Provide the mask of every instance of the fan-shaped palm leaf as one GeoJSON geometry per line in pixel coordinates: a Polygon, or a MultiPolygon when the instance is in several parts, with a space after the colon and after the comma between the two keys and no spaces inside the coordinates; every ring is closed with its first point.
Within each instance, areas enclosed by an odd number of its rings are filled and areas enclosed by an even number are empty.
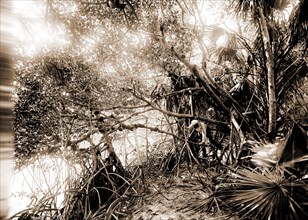
{"type": "Polygon", "coordinates": [[[285,10],[289,6],[291,2],[287,0],[233,0],[233,2],[235,6],[236,11],[241,14],[248,15],[246,14],[251,13],[253,20],[257,22],[259,18],[259,13],[257,8],[262,6],[263,10],[263,12],[266,17],[270,15],[275,11],[281,11],[285,10]]]}
{"type": "Polygon", "coordinates": [[[282,219],[288,220],[299,219],[304,219],[308,217],[307,213],[305,211],[307,208],[307,184],[303,181],[295,180],[291,178],[287,178],[284,176],[285,170],[278,168],[272,171],[265,169],[262,173],[255,170],[244,169],[236,172],[226,178],[223,187],[216,192],[216,196],[234,210],[240,217],[240,219],[271,219],[275,220],[282,219]]]}
{"type": "Polygon", "coordinates": [[[211,26],[209,26],[206,31],[207,38],[211,43],[212,44],[216,45],[217,40],[224,35],[228,34],[226,33],[228,32],[224,29],[220,27],[213,25],[211,26]]]}
{"type": "Polygon", "coordinates": [[[222,63],[226,61],[229,61],[235,63],[243,63],[245,62],[245,58],[243,54],[242,54],[240,50],[230,47],[221,47],[217,49],[217,55],[218,63],[222,63]]]}

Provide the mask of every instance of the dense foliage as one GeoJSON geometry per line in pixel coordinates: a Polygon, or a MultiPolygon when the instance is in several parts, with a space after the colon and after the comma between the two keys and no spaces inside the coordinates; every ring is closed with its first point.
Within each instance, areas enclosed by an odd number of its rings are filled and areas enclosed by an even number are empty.
{"type": "MultiPolygon", "coordinates": [[[[97,0],[70,0],[60,1],[48,0],[44,6],[46,10],[47,24],[63,27],[68,40],[66,46],[55,49],[47,46],[31,57],[19,54],[15,62],[16,79],[15,104],[15,132],[17,165],[24,165],[25,159],[46,154],[66,155],[83,164],[83,181],[72,184],[72,188],[83,188],[77,193],[69,196],[75,205],[65,207],[65,217],[75,219],[74,208],[91,207],[78,214],[80,218],[98,216],[104,210],[114,210],[129,190],[135,191],[135,174],[125,172],[108,138],[118,131],[142,128],[169,135],[173,138],[172,150],[163,158],[161,167],[167,170],[173,170],[185,160],[189,164],[202,163],[228,174],[223,166],[241,167],[239,172],[233,169],[231,177],[222,175],[225,181],[217,182],[218,191],[208,198],[230,201],[225,207],[238,210],[237,214],[268,219],[278,219],[282,216],[277,210],[289,203],[290,219],[305,215],[305,200],[296,200],[301,190],[307,190],[301,179],[308,168],[300,169],[300,175],[287,177],[288,171],[281,168],[266,171],[250,169],[257,166],[249,160],[264,146],[282,142],[283,138],[290,139],[294,123],[303,133],[301,141],[291,155],[297,155],[284,163],[296,159],[301,163],[307,162],[307,138],[303,126],[307,121],[307,19],[302,11],[307,7],[307,1],[281,3],[284,1],[187,1],[165,0],[150,1],[144,0],[103,1],[97,0]],[[206,147],[204,163],[191,148],[195,141],[188,138],[187,129],[193,118],[206,123],[210,143],[206,147]],[[149,126],[144,121],[137,123],[131,119],[145,112],[152,112],[158,118],[163,117],[167,127],[149,126]],[[211,23],[206,9],[211,4],[217,13],[224,8],[229,14],[218,15],[223,24],[211,23]],[[100,193],[106,193],[106,187],[109,194],[107,201],[99,202],[100,206],[93,208],[91,198],[102,199],[100,193]],[[247,194],[256,189],[263,195],[259,200],[251,201],[247,194]],[[279,18],[279,10],[289,7],[292,12],[290,18],[279,18]],[[92,138],[95,133],[103,135],[98,144],[94,144],[92,138]],[[89,149],[83,151],[79,144],[84,141],[91,143],[89,149]],[[109,154],[109,160],[101,156],[106,148],[109,154]],[[109,184],[101,187],[99,177],[109,184]],[[116,169],[105,170],[110,162],[116,169]],[[300,189],[294,198],[289,192],[300,189]],[[235,23],[228,28],[227,20],[231,20],[235,23]],[[266,204],[276,204],[271,210],[266,204]],[[98,196],[90,196],[97,190],[98,196]],[[257,210],[246,213],[252,207],[257,210]],[[274,191],[267,191],[267,185],[274,191]],[[82,163],[79,157],[86,158],[82,163]],[[249,170],[242,171],[247,165],[249,170]],[[116,177],[109,178],[110,173],[116,177]],[[267,198],[270,193],[272,200],[267,198]]],[[[280,166],[282,162],[276,159],[271,166],[280,166]]]]}

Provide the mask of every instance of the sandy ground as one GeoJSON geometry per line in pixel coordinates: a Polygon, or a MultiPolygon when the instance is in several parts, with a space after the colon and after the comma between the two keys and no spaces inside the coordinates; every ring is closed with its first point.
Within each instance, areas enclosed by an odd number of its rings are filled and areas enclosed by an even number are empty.
{"type": "MultiPolygon", "coordinates": [[[[227,219],[227,216],[222,214],[214,214],[196,211],[193,207],[197,206],[201,206],[203,201],[208,195],[202,188],[201,184],[196,181],[196,175],[192,175],[187,171],[177,176],[163,176],[153,177],[149,179],[147,184],[148,186],[146,195],[136,203],[132,209],[135,209],[127,219],[138,220],[220,220],[227,219]]],[[[202,175],[199,172],[198,175],[202,175]]]]}

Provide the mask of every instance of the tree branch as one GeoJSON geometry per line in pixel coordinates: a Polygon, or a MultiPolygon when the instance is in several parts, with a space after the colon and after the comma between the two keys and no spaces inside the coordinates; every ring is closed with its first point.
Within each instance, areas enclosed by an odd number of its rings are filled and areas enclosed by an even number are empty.
{"type": "Polygon", "coordinates": [[[178,118],[194,118],[198,119],[202,121],[205,121],[209,123],[218,124],[222,125],[229,126],[229,123],[215,120],[203,117],[191,115],[192,114],[182,114],[176,113],[169,111],[163,109],[159,107],[150,101],[148,100],[144,97],[140,95],[139,95],[135,92],[133,92],[133,95],[137,98],[145,102],[149,105],[154,109],[159,111],[166,115],[178,118]]]}

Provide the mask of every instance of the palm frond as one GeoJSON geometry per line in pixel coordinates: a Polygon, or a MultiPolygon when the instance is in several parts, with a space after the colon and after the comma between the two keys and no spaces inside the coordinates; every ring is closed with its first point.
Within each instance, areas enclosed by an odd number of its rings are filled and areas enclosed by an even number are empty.
{"type": "Polygon", "coordinates": [[[272,14],[273,12],[278,10],[281,11],[285,10],[289,5],[291,1],[281,0],[233,0],[235,7],[236,12],[240,14],[246,15],[250,14],[255,22],[257,22],[259,17],[258,11],[258,7],[262,7],[263,8],[263,12],[266,17],[272,14]]]}
{"type": "Polygon", "coordinates": [[[226,30],[220,27],[215,25],[212,25],[207,27],[205,32],[206,36],[206,37],[210,42],[211,44],[215,45],[218,39],[222,36],[226,34],[227,32],[226,30]]]}
{"type": "Polygon", "coordinates": [[[290,5],[291,2],[290,1],[282,0],[277,0],[273,2],[273,7],[277,10],[281,11],[285,11],[290,5]]]}
{"type": "Polygon", "coordinates": [[[292,23],[293,21],[293,26],[298,27],[302,25],[306,26],[307,29],[308,16],[307,12],[308,8],[308,1],[306,0],[300,0],[298,5],[294,8],[290,17],[290,22],[292,23]]]}
{"type": "Polygon", "coordinates": [[[225,177],[225,182],[222,183],[222,187],[218,189],[215,195],[220,200],[224,202],[241,217],[239,219],[271,219],[275,220],[282,219],[290,220],[297,219],[304,219],[308,216],[305,211],[307,208],[307,186],[305,182],[288,178],[284,175],[286,171],[282,168],[276,168],[273,170],[265,169],[261,172],[249,169],[242,169],[232,173],[231,175],[225,177]]]}
{"type": "Polygon", "coordinates": [[[241,54],[239,50],[233,48],[227,47],[220,47],[217,51],[217,55],[218,63],[222,63],[226,61],[228,61],[238,63],[243,63],[243,62],[245,59],[243,55],[241,54]]]}
{"type": "Polygon", "coordinates": [[[308,13],[307,15],[308,7],[308,1],[306,0],[301,0],[298,5],[294,7],[289,18],[289,22],[290,36],[291,36],[290,41],[290,45],[295,45],[299,43],[302,43],[304,48],[307,48],[307,43],[308,33],[307,28],[308,30],[308,13]]]}

